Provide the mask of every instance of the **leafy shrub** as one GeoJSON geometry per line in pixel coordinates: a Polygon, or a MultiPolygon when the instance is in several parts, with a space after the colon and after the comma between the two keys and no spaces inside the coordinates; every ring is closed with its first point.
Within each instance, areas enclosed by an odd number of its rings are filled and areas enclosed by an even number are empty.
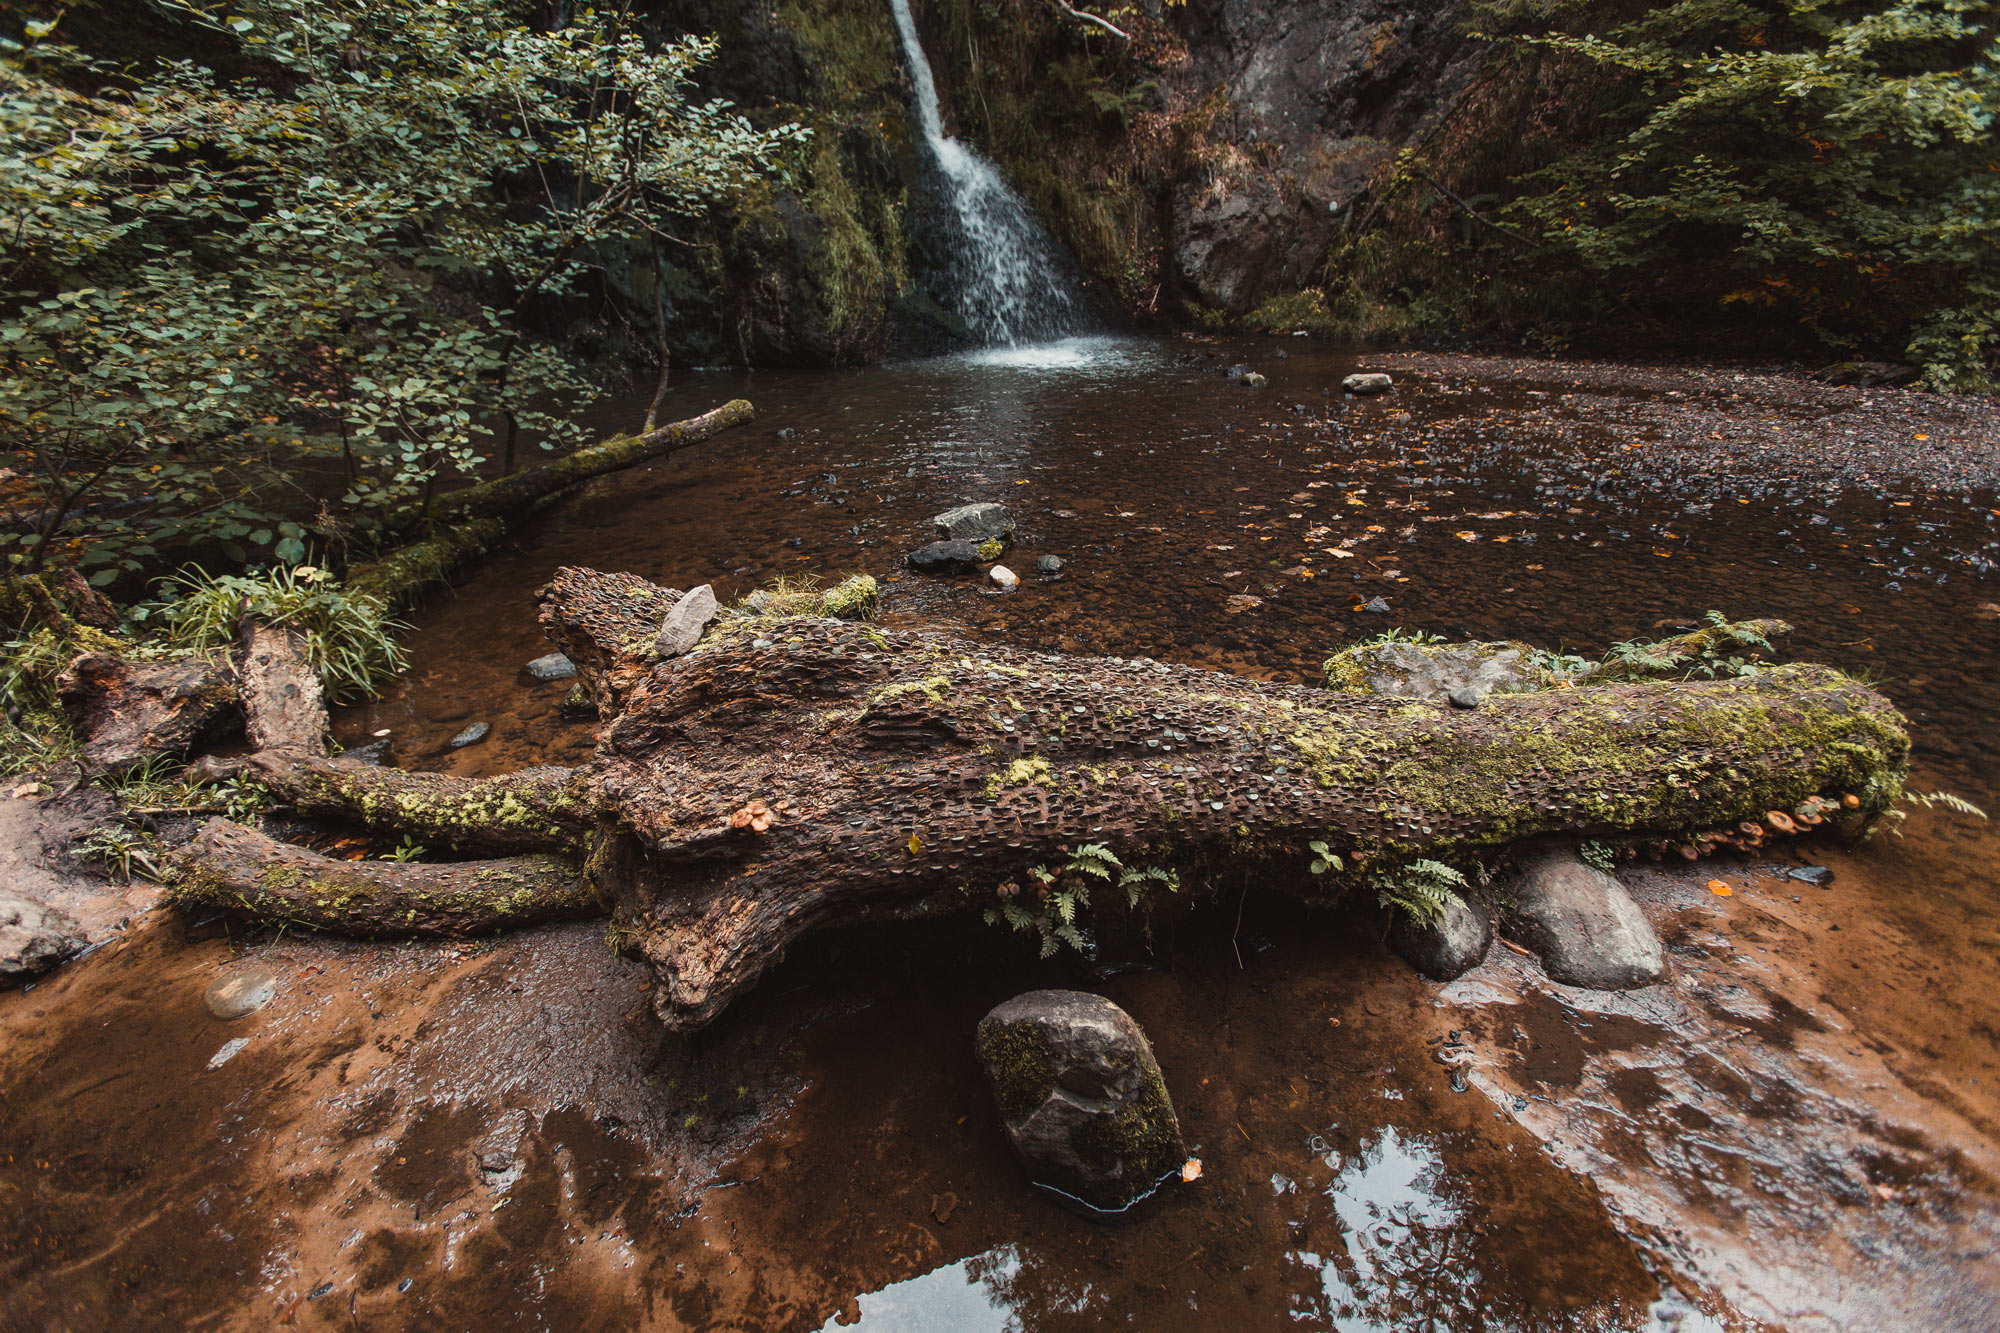
{"type": "Polygon", "coordinates": [[[165,645],[174,650],[196,651],[233,645],[244,613],[297,631],[303,636],[307,660],[319,676],[330,700],[372,697],[408,665],[395,635],[410,626],[389,616],[383,603],[370,595],[345,593],[336,581],[314,566],[276,567],[260,574],[216,575],[191,567],[165,582],[169,597],[134,609],[134,620],[162,626],[165,645]]]}

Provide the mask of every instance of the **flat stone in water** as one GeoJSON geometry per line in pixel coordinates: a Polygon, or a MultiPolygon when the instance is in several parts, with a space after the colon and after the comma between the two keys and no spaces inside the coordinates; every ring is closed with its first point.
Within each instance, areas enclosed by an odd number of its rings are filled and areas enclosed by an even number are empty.
{"type": "Polygon", "coordinates": [[[1830,868],[1822,866],[1793,867],[1787,872],[1789,878],[1817,887],[1830,888],[1835,875],[1830,868]]]}
{"type": "Polygon", "coordinates": [[[209,1070],[219,1069],[248,1045],[248,1039],[240,1037],[226,1042],[210,1059],[206,1065],[209,1070]]]}
{"type": "Polygon", "coordinates": [[[472,745],[486,738],[491,730],[490,724],[482,721],[472,723],[451,738],[447,743],[448,748],[457,749],[472,745]]]}
{"type": "Polygon", "coordinates": [[[989,539],[1007,539],[1014,533],[1014,523],[1004,505],[992,502],[981,502],[952,509],[934,517],[933,523],[940,538],[949,541],[968,541],[976,543],[989,539]]]}
{"type": "Polygon", "coordinates": [[[1374,395],[1389,391],[1393,386],[1393,381],[1389,375],[1377,372],[1354,373],[1343,379],[1341,387],[1350,394],[1363,395],[1374,395]]]}
{"type": "Polygon", "coordinates": [[[576,667],[563,653],[551,653],[530,661],[525,668],[526,672],[537,681],[551,682],[570,678],[576,674],[576,667]]]}
{"type": "Polygon", "coordinates": [[[209,986],[204,997],[211,1014],[219,1020],[228,1021],[244,1017],[264,1007],[275,997],[278,979],[273,971],[260,965],[252,965],[220,978],[209,986]]]}
{"type": "Polygon", "coordinates": [[[907,558],[911,568],[921,572],[943,574],[964,572],[974,567],[979,560],[976,544],[969,540],[942,540],[930,543],[910,553],[907,558]]]}

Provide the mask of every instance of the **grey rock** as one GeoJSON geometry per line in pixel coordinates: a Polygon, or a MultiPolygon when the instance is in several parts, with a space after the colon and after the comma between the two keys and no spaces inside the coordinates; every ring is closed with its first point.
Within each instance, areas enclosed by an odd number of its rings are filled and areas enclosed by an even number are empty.
{"type": "Polygon", "coordinates": [[[976,544],[969,540],[944,540],[930,543],[910,553],[907,558],[910,567],[921,572],[941,574],[960,573],[971,569],[979,562],[976,544]]]}
{"type": "Polygon", "coordinates": [[[1389,614],[1393,611],[1386,599],[1376,596],[1363,604],[1360,610],[1367,613],[1378,614],[1389,614]]]}
{"type": "Polygon", "coordinates": [[[1521,692],[1540,687],[1527,661],[1528,646],[1501,641],[1433,645],[1398,642],[1355,645],[1334,655],[1327,664],[1327,682],[1332,688],[1419,700],[1446,700],[1460,707],[1477,707],[1487,694],[1521,692]]]}
{"type": "Polygon", "coordinates": [[[1420,973],[1434,981],[1450,982],[1484,961],[1494,940],[1494,929],[1489,915],[1477,901],[1463,897],[1447,906],[1438,922],[1428,925],[1417,924],[1406,912],[1394,910],[1389,939],[1392,949],[1420,973]]]}
{"type": "Polygon", "coordinates": [[[1059,575],[1064,566],[1064,562],[1058,557],[1052,554],[1046,554],[1039,557],[1036,563],[1036,571],[1039,576],[1046,578],[1059,575]]]}
{"type": "Polygon", "coordinates": [[[719,607],[711,585],[703,584],[686,592],[667,613],[656,639],[656,649],[662,658],[681,656],[696,645],[705,629],[719,615],[719,607]]]}
{"type": "Polygon", "coordinates": [[[447,743],[448,749],[460,749],[480,742],[490,734],[491,729],[490,724],[480,721],[471,723],[451,738],[447,743]]]}
{"type": "Polygon", "coordinates": [[[1569,850],[1545,851],[1528,862],[1513,896],[1513,906],[1501,922],[1502,933],[1539,955],[1548,977],[1565,985],[1621,991],[1653,984],[1665,975],[1665,960],[1659,940],[1637,904],[1616,878],[1581,861],[1569,850]]]}
{"type": "Polygon", "coordinates": [[[1834,873],[1830,868],[1823,866],[1805,866],[1791,868],[1787,873],[1790,879],[1817,887],[1826,888],[1830,887],[1834,879],[1834,873]]]}
{"type": "Polygon", "coordinates": [[[934,517],[933,522],[940,538],[949,541],[968,541],[976,544],[988,539],[1008,540],[1014,534],[1014,523],[1004,505],[991,502],[981,502],[952,509],[934,517]]]}
{"type": "Polygon", "coordinates": [[[537,681],[549,682],[568,679],[576,675],[576,667],[566,656],[560,653],[551,653],[530,661],[524,669],[537,681]]]}
{"type": "Polygon", "coordinates": [[[1226,374],[1229,379],[1240,380],[1252,373],[1249,366],[1244,364],[1238,364],[1227,367],[1226,374]]]}
{"type": "Polygon", "coordinates": [[[561,720],[573,722],[596,720],[599,715],[598,707],[586,687],[579,681],[564,696],[557,707],[561,720]]]}
{"type": "Polygon", "coordinates": [[[1032,1180],[1096,1211],[1120,1212],[1148,1194],[1183,1165],[1187,1154],[1159,1066],[1139,1026],[1125,1011],[1103,997],[1075,991],[1050,990],[1025,993],[995,1007],[978,1025],[976,1046],[1011,1146],[1032,1180]]]}
{"type": "Polygon", "coordinates": [[[265,1007],[276,996],[278,979],[272,969],[259,965],[250,965],[218,979],[207,988],[204,999],[212,1015],[219,1020],[228,1021],[243,1017],[265,1007]]]}
{"type": "Polygon", "coordinates": [[[16,986],[40,976],[85,947],[87,943],[81,926],[64,912],[10,890],[0,889],[0,986],[16,986]]]}
{"type": "Polygon", "coordinates": [[[388,765],[393,758],[395,751],[394,737],[390,736],[375,739],[364,745],[344,750],[339,755],[342,760],[378,767],[388,765]]]}
{"type": "Polygon", "coordinates": [[[1388,374],[1376,372],[1350,374],[1342,380],[1342,389],[1351,394],[1366,396],[1389,392],[1393,387],[1393,381],[1388,374]]]}

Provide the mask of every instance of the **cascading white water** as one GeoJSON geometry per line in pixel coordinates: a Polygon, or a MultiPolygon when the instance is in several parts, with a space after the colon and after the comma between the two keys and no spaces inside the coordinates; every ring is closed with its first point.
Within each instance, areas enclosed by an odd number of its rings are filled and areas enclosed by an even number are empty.
{"type": "Polygon", "coordinates": [[[1081,331],[1084,311],[1058,260],[1054,244],[991,162],[944,133],[935,82],[906,0],[890,0],[916,97],[916,109],[923,141],[938,171],[955,230],[953,264],[956,271],[948,299],[974,335],[987,344],[1018,344],[1062,337],[1081,331]]]}

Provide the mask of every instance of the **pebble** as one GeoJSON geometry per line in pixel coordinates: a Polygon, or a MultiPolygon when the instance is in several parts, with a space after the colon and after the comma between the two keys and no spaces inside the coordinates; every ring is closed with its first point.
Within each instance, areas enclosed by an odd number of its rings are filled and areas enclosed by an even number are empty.
{"type": "Polygon", "coordinates": [[[1793,867],[1788,872],[1788,877],[1796,881],[1823,888],[1829,888],[1833,881],[1834,875],[1830,868],[1822,866],[1793,867]]]}
{"type": "Polygon", "coordinates": [[[1248,387],[1263,387],[1268,383],[1267,378],[1262,374],[1254,371],[1244,374],[1241,378],[1241,383],[1248,387]]]}
{"type": "Polygon", "coordinates": [[[449,749],[460,749],[482,741],[491,731],[491,724],[481,721],[472,723],[452,737],[447,743],[449,749]]]}
{"type": "Polygon", "coordinates": [[[576,673],[575,665],[562,653],[551,653],[530,661],[525,668],[526,672],[536,680],[547,682],[572,678],[576,673]]]}
{"type": "Polygon", "coordinates": [[[239,1037],[226,1042],[210,1059],[206,1065],[209,1070],[218,1069],[232,1059],[249,1044],[247,1038],[239,1037]]]}
{"type": "Polygon", "coordinates": [[[1376,372],[1363,372],[1349,375],[1343,379],[1341,388],[1349,393],[1359,395],[1374,395],[1389,391],[1393,386],[1393,381],[1388,374],[1376,372]]]}
{"type": "Polygon", "coordinates": [[[1019,577],[1005,565],[996,564],[989,570],[989,577],[1003,589],[1011,591],[1019,584],[1019,577]]]}
{"type": "Polygon", "coordinates": [[[1039,557],[1036,564],[1036,573],[1043,577],[1051,577],[1060,573],[1064,563],[1060,558],[1052,554],[1046,554],[1039,557]]]}
{"type": "Polygon", "coordinates": [[[274,972],[260,965],[253,965],[219,978],[207,988],[204,998],[210,1013],[219,1020],[228,1021],[249,1015],[266,1006],[276,995],[278,978],[274,972]]]}
{"type": "Polygon", "coordinates": [[[1481,703],[1481,696],[1478,691],[1465,687],[1457,687],[1448,691],[1447,698],[1452,706],[1461,709],[1477,709],[1481,703]]]}
{"type": "Polygon", "coordinates": [[[1384,598],[1378,596],[1368,600],[1359,609],[1359,611],[1376,614],[1390,614],[1392,609],[1389,604],[1384,598]]]}

